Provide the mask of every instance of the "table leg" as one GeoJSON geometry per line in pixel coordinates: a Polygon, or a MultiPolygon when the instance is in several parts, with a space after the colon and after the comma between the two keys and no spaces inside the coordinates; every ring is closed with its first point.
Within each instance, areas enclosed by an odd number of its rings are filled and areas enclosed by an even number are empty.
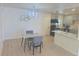
{"type": "Polygon", "coordinates": [[[24,39],[22,36],[21,47],[23,43],[23,39],[24,39]]]}
{"type": "Polygon", "coordinates": [[[25,38],[24,47],[24,51],[25,53],[26,44],[26,40],[25,38]]]}

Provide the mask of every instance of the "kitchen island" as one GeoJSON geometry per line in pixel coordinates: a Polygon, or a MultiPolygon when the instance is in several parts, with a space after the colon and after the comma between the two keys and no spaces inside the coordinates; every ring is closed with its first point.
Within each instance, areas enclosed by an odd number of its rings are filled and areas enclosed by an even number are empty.
{"type": "Polygon", "coordinates": [[[55,43],[56,44],[68,51],[75,55],[78,55],[79,42],[78,37],[77,35],[72,33],[61,31],[55,31],[55,35],[54,39],[55,43]]]}

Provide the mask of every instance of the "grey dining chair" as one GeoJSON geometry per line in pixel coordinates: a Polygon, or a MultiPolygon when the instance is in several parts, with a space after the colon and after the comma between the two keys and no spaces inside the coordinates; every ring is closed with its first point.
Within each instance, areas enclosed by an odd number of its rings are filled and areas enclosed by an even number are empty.
{"type": "Polygon", "coordinates": [[[30,45],[30,49],[33,48],[33,56],[34,54],[35,48],[40,47],[40,54],[41,52],[41,48],[43,45],[43,37],[41,36],[36,36],[35,38],[34,36],[32,43],[30,45]]]}
{"type": "MultiPolygon", "coordinates": [[[[26,43],[28,44],[28,49],[29,47],[29,46],[33,39],[33,37],[28,37],[30,38],[25,38],[24,45],[24,51],[25,53],[26,43]]],[[[26,30],[26,35],[33,35],[34,33],[34,31],[32,30],[28,30],[27,32],[26,30]]]]}

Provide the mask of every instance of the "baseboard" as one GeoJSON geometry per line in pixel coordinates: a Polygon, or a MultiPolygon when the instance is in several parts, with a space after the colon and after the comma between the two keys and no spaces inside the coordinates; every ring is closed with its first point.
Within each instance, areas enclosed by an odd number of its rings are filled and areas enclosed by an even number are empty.
{"type": "Polygon", "coordinates": [[[3,44],[3,40],[1,43],[0,41],[0,57],[2,54],[3,44]]]}
{"type": "Polygon", "coordinates": [[[0,48],[0,57],[2,53],[1,49],[0,48]]]}

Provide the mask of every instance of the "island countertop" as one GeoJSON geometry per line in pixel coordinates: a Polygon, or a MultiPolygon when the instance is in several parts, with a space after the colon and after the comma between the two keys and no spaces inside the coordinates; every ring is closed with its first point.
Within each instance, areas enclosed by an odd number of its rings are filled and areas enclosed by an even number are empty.
{"type": "Polygon", "coordinates": [[[77,40],[78,39],[78,35],[76,34],[71,33],[63,31],[57,30],[58,31],[53,31],[51,32],[55,32],[56,35],[61,35],[72,39],[76,39],[77,40]]]}

